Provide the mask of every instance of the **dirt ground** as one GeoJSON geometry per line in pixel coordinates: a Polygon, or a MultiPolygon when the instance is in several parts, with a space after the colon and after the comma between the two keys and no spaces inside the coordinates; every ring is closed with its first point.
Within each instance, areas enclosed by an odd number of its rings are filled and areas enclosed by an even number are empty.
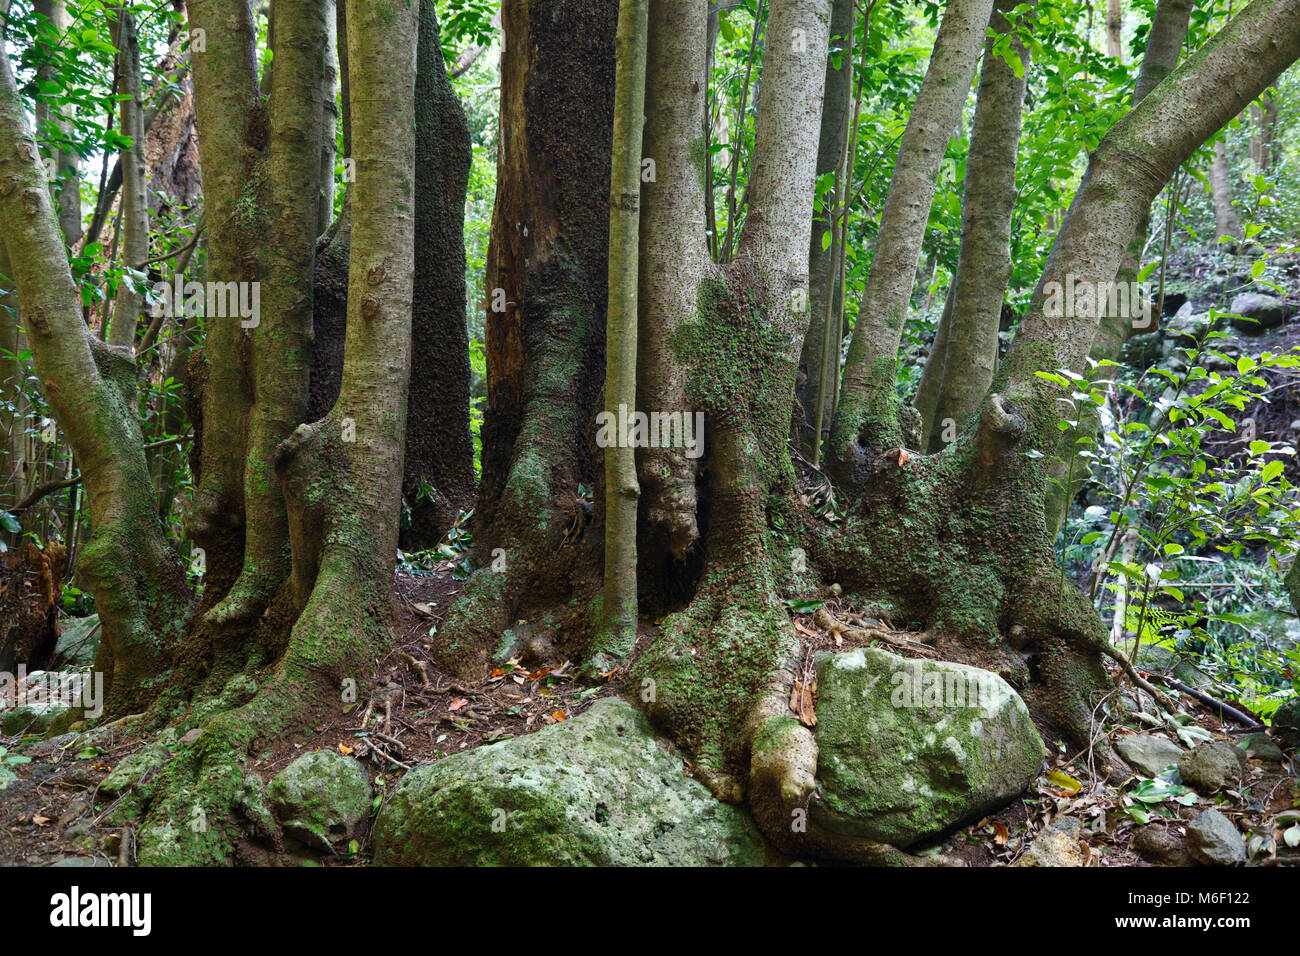
{"type": "MultiPolygon", "coordinates": [[[[300,754],[320,749],[334,749],[362,760],[378,792],[390,792],[405,772],[462,751],[528,733],[577,716],[595,700],[625,690],[621,671],[594,685],[578,679],[570,665],[535,671],[509,664],[474,682],[459,681],[433,667],[427,652],[435,629],[459,586],[448,564],[429,577],[397,577],[395,592],[397,642],[375,668],[376,694],[255,760],[250,768],[268,779],[300,754]]],[[[1138,827],[1131,809],[1148,810],[1153,825],[1175,829],[1206,806],[1216,805],[1246,833],[1258,833],[1272,840],[1255,861],[1266,864],[1300,864],[1300,851],[1286,847],[1279,824],[1300,805],[1300,785],[1294,754],[1280,766],[1252,758],[1243,787],[1184,807],[1171,800],[1149,806],[1089,775],[1087,754],[1070,754],[1063,744],[1045,735],[1050,755],[1035,786],[1007,807],[954,833],[924,852],[942,852],[974,867],[1014,863],[1038,831],[1066,815],[1080,821],[1081,850],[1088,866],[1148,866],[1129,844],[1138,827]]],[[[133,829],[104,822],[114,804],[96,799],[98,784],[121,759],[150,742],[148,735],[109,740],[94,754],[29,745],[32,762],[13,768],[19,778],[0,794],[0,865],[131,865],[133,829]]],[[[835,599],[821,609],[792,615],[810,663],[813,652],[873,643],[908,656],[939,658],[945,651],[926,643],[926,635],[893,630],[882,622],[869,622],[835,599]]],[[[333,856],[288,855],[286,865],[360,866],[369,862],[369,844],[363,837],[356,852],[333,856]]],[[[1221,724],[1208,707],[1186,697],[1183,704],[1197,724],[1221,739],[1233,739],[1232,728],[1221,724]]],[[[1101,731],[1118,735],[1139,729],[1103,718],[1101,731]]],[[[0,745],[13,749],[22,740],[0,738],[0,745]]],[[[654,628],[647,624],[642,642],[654,628]]]]}

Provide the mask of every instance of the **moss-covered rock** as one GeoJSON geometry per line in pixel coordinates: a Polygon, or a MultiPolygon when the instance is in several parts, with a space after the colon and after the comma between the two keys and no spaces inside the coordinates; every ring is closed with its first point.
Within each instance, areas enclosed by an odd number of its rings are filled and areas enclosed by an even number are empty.
{"type": "Polygon", "coordinates": [[[100,784],[98,792],[103,797],[114,797],[119,796],[131,790],[137,790],[142,798],[148,799],[151,789],[150,784],[154,775],[170,758],[170,751],[165,742],[157,741],[123,758],[110,772],[100,784]]]}
{"type": "Polygon", "coordinates": [[[1003,679],[988,671],[954,663],[911,660],[874,648],[818,657],[817,668],[820,699],[817,705],[818,793],[811,806],[812,819],[827,830],[903,847],[931,838],[1003,805],[1025,789],[1038,772],[1045,750],[1022,699],[1003,679]]]}
{"type": "Polygon", "coordinates": [[[7,711],[0,720],[0,732],[7,736],[27,735],[38,736],[48,731],[55,718],[70,709],[66,704],[54,702],[39,702],[31,704],[25,704],[7,711]]]}
{"type": "Polygon", "coordinates": [[[354,838],[369,809],[372,793],[368,776],[359,762],[333,751],[316,751],[297,758],[272,779],[267,789],[267,797],[274,812],[287,834],[310,846],[327,851],[333,846],[354,838]]]}
{"type": "Polygon", "coordinates": [[[388,865],[758,865],[764,860],[760,839],[750,820],[738,809],[716,801],[704,786],[684,774],[682,758],[656,740],[644,715],[621,699],[600,700],[581,716],[526,736],[457,754],[406,775],[380,813],[374,832],[375,863],[388,865]]]}

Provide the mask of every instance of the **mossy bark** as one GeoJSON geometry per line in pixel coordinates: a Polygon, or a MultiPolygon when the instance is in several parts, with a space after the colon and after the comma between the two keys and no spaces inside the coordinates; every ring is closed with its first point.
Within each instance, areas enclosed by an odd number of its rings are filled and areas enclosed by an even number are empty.
{"type": "Polygon", "coordinates": [[[873,253],[872,265],[858,313],[842,377],[841,395],[832,421],[827,458],[829,474],[849,493],[862,481],[862,470],[876,452],[902,446],[907,430],[896,393],[897,353],[915,279],[939,168],[971,86],[993,8],[993,0],[957,0],[946,5],[928,68],[902,138],[873,253]]]}
{"type": "Polygon", "coordinates": [[[52,411],[80,465],[94,534],[83,551],[81,569],[90,585],[103,623],[103,638],[96,669],[105,673],[105,707],[121,712],[142,707],[152,699],[168,670],[188,599],[181,566],[159,520],[135,408],[135,364],[129,352],[106,345],[93,336],[82,319],[78,292],[72,276],[35,142],[5,54],[0,54],[0,229],[13,270],[35,368],[52,411]]]}
{"type": "Polygon", "coordinates": [[[465,114],[447,76],[438,40],[438,24],[432,3],[422,3],[417,61],[416,129],[416,241],[421,253],[416,262],[415,291],[412,304],[414,354],[403,490],[410,523],[403,531],[403,545],[408,551],[434,546],[455,521],[460,511],[472,508],[475,488],[469,406],[471,376],[465,306],[464,208],[471,158],[469,130],[465,114]]]}
{"type": "MultiPolygon", "coordinates": [[[[330,708],[349,680],[363,688],[376,651],[390,635],[392,578],[396,553],[411,354],[411,297],[414,279],[414,101],[417,10],[402,0],[348,0],[348,41],[355,97],[352,132],[357,178],[353,186],[345,357],[338,400],[323,420],[298,426],[275,450],[273,466],[285,492],[293,559],[291,578],[277,594],[265,622],[252,638],[251,668],[227,680],[220,695],[194,709],[186,720],[205,729],[191,749],[169,764],[140,833],[140,862],[158,864],[223,863],[247,850],[245,835],[250,831],[274,842],[278,834],[244,769],[250,747],[298,729],[330,708]],[[198,816],[202,827],[186,825],[198,816]]],[[[276,87],[290,79],[281,70],[276,87]]]]}
{"type": "Polygon", "coordinates": [[[533,608],[563,604],[581,595],[582,606],[574,604],[560,636],[576,640],[575,657],[589,635],[588,603],[598,587],[600,534],[588,533],[590,501],[579,493],[583,486],[600,499],[594,441],[603,370],[608,267],[608,194],[590,184],[609,182],[612,137],[617,0],[508,0],[501,9],[506,41],[502,61],[500,152],[487,269],[487,403],[482,431],[482,469],[474,529],[481,564],[444,621],[435,653],[446,665],[471,674],[482,671],[506,627],[533,608]]]}

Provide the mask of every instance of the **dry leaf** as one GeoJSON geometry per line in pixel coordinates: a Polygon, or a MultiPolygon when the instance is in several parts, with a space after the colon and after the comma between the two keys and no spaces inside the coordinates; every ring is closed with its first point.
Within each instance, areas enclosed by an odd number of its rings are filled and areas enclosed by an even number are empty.
{"type": "Polygon", "coordinates": [[[1009,839],[1009,832],[1007,827],[1000,821],[993,822],[994,834],[994,841],[998,846],[1006,845],[1009,839]]]}
{"type": "Polygon", "coordinates": [[[38,814],[37,814],[32,817],[32,822],[36,825],[42,827],[48,826],[52,818],[38,814]]]}
{"type": "Polygon", "coordinates": [[[460,698],[450,703],[448,707],[448,711],[455,711],[465,706],[468,702],[467,698],[460,698]]]}
{"type": "Polygon", "coordinates": [[[338,750],[342,755],[346,756],[350,755],[354,752],[354,748],[339,742],[338,746],[338,750]]]}
{"type": "Polygon", "coordinates": [[[558,722],[559,721],[563,721],[568,719],[564,711],[560,710],[552,711],[551,717],[558,722]]]}

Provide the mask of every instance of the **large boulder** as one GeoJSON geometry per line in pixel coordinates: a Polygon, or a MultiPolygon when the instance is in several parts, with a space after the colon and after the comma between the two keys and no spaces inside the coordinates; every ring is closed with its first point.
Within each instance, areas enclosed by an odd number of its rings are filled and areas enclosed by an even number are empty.
{"type": "Polygon", "coordinates": [[[374,860],[382,865],[757,865],[763,862],[762,842],[751,821],[738,809],[716,801],[705,787],[684,773],[682,758],[655,738],[645,717],[626,701],[604,698],[580,716],[529,735],[459,753],[407,774],[381,810],[373,832],[374,860]]]}
{"type": "Polygon", "coordinates": [[[369,811],[372,797],[371,785],[364,769],[358,761],[328,749],[299,756],[271,780],[267,788],[267,796],[273,811],[287,833],[308,846],[325,851],[358,835],[359,827],[369,811]]]}
{"type": "Polygon", "coordinates": [[[1289,310],[1285,302],[1273,296],[1260,293],[1248,292],[1237,295],[1233,300],[1229,312],[1234,315],[1233,324],[1235,328],[1248,334],[1257,334],[1280,325],[1286,320],[1289,310]]]}
{"type": "Polygon", "coordinates": [[[962,664],[906,659],[879,649],[869,648],[819,657],[817,664],[819,696],[815,734],[819,750],[817,777],[818,792],[810,808],[813,819],[826,830],[903,847],[937,836],[1005,804],[1023,791],[1037,775],[1045,750],[1020,696],[998,675],[962,664]]]}

